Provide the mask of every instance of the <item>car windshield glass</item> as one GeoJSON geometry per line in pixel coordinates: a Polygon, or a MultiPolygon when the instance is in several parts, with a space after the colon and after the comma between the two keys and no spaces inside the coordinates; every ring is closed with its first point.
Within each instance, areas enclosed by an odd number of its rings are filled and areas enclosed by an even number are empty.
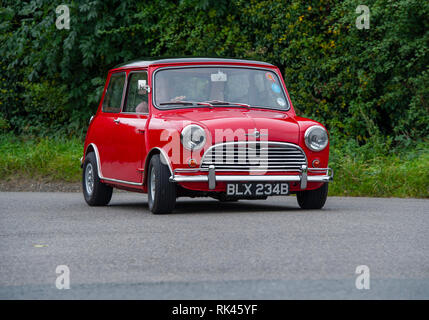
{"type": "Polygon", "coordinates": [[[257,107],[288,110],[289,106],[281,83],[276,73],[272,71],[242,67],[188,67],[186,68],[162,69],[155,73],[154,86],[154,101],[156,106],[161,109],[204,107],[257,107]]]}

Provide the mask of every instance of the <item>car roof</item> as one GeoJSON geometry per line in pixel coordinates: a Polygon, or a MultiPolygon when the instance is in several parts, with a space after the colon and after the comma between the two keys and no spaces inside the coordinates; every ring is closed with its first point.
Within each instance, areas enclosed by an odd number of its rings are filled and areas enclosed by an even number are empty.
{"type": "Polygon", "coordinates": [[[123,68],[148,67],[149,66],[155,65],[183,63],[183,64],[190,63],[226,63],[231,64],[229,63],[251,64],[256,65],[269,66],[274,67],[274,65],[266,62],[251,60],[238,59],[218,58],[164,58],[166,59],[146,60],[138,60],[124,63],[115,67],[112,69],[123,68]]]}

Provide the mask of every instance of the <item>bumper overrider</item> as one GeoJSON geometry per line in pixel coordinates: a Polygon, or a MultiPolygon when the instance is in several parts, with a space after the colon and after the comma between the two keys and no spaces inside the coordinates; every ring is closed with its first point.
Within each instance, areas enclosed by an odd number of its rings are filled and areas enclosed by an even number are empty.
{"type": "Polygon", "coordinates": [[[183,168],[175,169],[170,178],[170,182],[182,183],[189,182],[208,182],[209,189],[212,190],[216,188],[216,182],[296,182],[300,182],[300,189],[307,189],[307,182],[329,182],[333,180],[333,170],[330,168],[310,168],[303,164],[295,175],[227,175],[222,175],[216,174],[216,169],[213,164],[206,169],[200,168],[191,169],[193,168],[183,168]],[[310,175],[307,173],[322,173],[319,175],[310,175]],[[186,173],[192,173],[192,175],[186,175],[186,173]]]}

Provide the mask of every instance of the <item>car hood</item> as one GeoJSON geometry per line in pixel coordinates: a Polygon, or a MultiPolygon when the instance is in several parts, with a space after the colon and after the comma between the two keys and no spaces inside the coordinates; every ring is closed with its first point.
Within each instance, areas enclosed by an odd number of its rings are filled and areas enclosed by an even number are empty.
{"type": "Polygon", "coordinates": [[[219,136],[223,134],[222,130],[226,130],[230,129],[236,134],[226,134],[225,141],[233,141],[244,134],[253,134],[256,128],[262,134],[267,133],[269,137],[263,136],[261,140],[279,141],[299,144],[299,127],[297,121],[292,117],[283,112],[272,110],[250,109],[233,107],[235,108],[216,107],[212,109],[206,108],[179,109],[171,110],[159,114],[159,117],[165,120],[182,121],[184,126],[191,123],[200,125],[209,131],[215,143],[219,143],[219,136]]]}

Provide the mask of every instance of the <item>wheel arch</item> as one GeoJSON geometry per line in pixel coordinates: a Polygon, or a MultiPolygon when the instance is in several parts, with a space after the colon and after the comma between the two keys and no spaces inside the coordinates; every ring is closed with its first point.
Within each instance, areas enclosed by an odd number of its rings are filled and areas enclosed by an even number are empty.
{"type": "Polygon", "coordinates": [[[103,179],[102,171],[101,170],[99,154],[97,146],[93,143],[90,143],[86,148],[83,159],[82,163],[82,165],[87,155],[92,152],[96,155],[95,156],[97,164],[97,173],[99,178],[102,179],[103,179]]]}
{"type": "Polygon", "coordinates": [[[147,185],[148,174],[149,164],[151,159],[154,155],[159,154],[161,158],[161,162],[167,165],[169,169],[171,176],[173,173],[169,159],[164,150],[158,147],[153,147],[148,153],[145,160],[144,168],[144,172],[143,185],[147,185]]]}

